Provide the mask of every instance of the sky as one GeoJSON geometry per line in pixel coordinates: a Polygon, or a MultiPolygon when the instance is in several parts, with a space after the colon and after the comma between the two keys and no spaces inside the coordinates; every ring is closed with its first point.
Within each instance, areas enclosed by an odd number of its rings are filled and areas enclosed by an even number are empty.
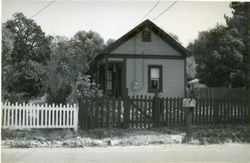
{"type": "MultiPolygon", "coordinates": [[[[77,31],[82,30],[87,31],[91,30],[99,33],[104,39],[106,42],[109,38],[114,39],[119,38],[146,19],[152,20],[171,5],[174,1],[161,1],[147,17],[143,18],[158,1],[112,1],[102,0],[96,1],[76,0],[72,1],[66,0],[57,0],[33,18],[46,34],[53,35],[58,35],[65,36],[69,38],[73,36],[77,31]]],[[[166,32],[177,35],[182,45],[186,47],[188,43],[194,41],[197,37],[199,32],[210,29],[216,26],[217,23],[221,24],[225,24],[224,15],[232,16],[232,11],[229,7],[230,2],[200,1],[177,1],[169,10],[153,21],[154,23],[166,32]]],[[[15,12],[22,12],[28,19],[52,1],[26,0],[2,0],[2,22],[4,22],[12,17],[15,12]]]]}

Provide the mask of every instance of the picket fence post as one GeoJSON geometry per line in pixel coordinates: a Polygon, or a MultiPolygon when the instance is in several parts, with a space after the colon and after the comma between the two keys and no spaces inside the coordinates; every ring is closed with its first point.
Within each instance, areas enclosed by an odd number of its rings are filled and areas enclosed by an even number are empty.
{"type": "Polygon", "coordinates": [[[78,120],[79,108],[75,103],[74,105],[74,111],[75,109],[74,116],[74,131],[77,131],[78,127],[78,120]]]}

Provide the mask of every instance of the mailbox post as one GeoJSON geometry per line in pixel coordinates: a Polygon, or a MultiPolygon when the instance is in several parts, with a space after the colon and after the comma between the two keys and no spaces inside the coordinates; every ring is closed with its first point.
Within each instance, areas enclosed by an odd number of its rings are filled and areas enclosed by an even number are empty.
{"type": "Polygon", "coordinates": [[[185,117],[186,125],[187,129],[186,127],[187,136],[189,139],[192,135],[192,127],[191,129],[192,121],[192,113],[196,104],[196,103],[195,99],[191,99],[187,98],[188,99],[183,99],[183,108],[185,112],[185,117]]]}

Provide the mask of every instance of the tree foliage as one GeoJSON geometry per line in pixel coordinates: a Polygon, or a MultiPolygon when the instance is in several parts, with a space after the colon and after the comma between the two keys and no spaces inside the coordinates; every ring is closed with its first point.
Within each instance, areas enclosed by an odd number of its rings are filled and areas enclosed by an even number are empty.
{"type": "Polygon", "coordinates": [[[247,85],[249,89],[250,87],[250,2],[232,2],[230,5],[230,6],[233,10],[233,17],[229,17],[225,16],[226,21],[228,26],[231,31],[235,31],[239,34],[239,38],[241,38],[243,43],[243,46],[241,50],[240,48],[241,53],[243,56],[243,61],[245,65],[248,65],[245,68],[244,75],[246,76],[245,79],[245,83],[249,83],[244,85],[247,85]]]}
{"type": "Polygon", "coordinates": [[[195,61],[194,56],[189,56],[188,58],[187,56],[186,62],[187,80],[190,80],[195,78],[196,74],[196,65],[195,61]]]}
{"type": "Polygon", "coordinates": [[[45,84],[45,88],[47,95],[47,102],[50,103],[61,104],[59,103],[65,104],[67,96],[70,94],[72,89],[71,86],[74,80],[74,75],[72,70],[71,69],[71,65],[74,64],[72,60],[72,55],[73,53],[71,48],[69,44],[69,40],[68,39],[64,37],[56,36],[51,43],[51,48],[52,52],[50,60],[47,65],[46,69],[47,75],[46,83],[45,84]]]}
{"type": "Polygon", "coordinates": [[[2,65],[4,66],[10,64],[11,58],[11,53],[13,49],[13,44],[14,42],[12,33],[11,33],[7,27],[3,24],[2,27],[2,65]]]}
{"type": "Polygon", "coordinates": [[[3,87],[7,89],[5,90],[9,93],[5,95],[4,99],[10,99],[13,94],[20,94],[20,99],[22,102],[22,98],[25,101],[30,98],[35,97],[43,93],[43,83],[45,79],[46,74],[45,70],[45,66],[50,57],[50,38],[46,37],[39,26],[31,19],[26,18],[22,13],[17,13],[12,16],[14,17],[3,24],[9,32],[4,32],[12,38],[12,43],[7,46],[12,50],[5,50],[9,48],[4,48],[2,52],[3,54],[4,67],[3,80],[3,87]]]}
{"type": "Polygon", "coordinates": [[[51,59],[48,64],[47,69],[48,74],[47,87],[47,91],[48,97],[47,95],[48,102],[59,103],[64,103],[68,101],[65,99],[70,99],[69,95],[72,96],[76,90],[75,87],[79,78],[79,76],[83,76],[89,69],[89,63],[93,60],[95,56],[104,46],[103,40],[100,35],[95,32],[90,31],[91,32],[80,31],[75,34],[73,38],[69,40],[63,37],[55,37],[51,45],[52,52],[51,59]]]}
{"type": "Polygon", "coordinates": [[[11,70],[11,53],[13,49],[13,42],[14,42],[12,34],[5,26],[3,23],[2,28],[2,61],[2,96],[6,96],[8,93],[6,85],[7,85],[7,80],[6,78],[9,73],[11,70]]]}
{"type": "Polygon", "coordinates": [[[115,42],[115,40],[113,39],[108,39],[106,42],[107,47],[108,46],[115,42]]]}
{"type": "Polygon", "coordinates": [[[13,15],[13,19],[9,20],[5,23],[5,25],[13,35],[15,41],[14,42],[14,46],[13,50],[11,54],[12,62],[15,63],[23,61],[27,61],[30,60],[45,64],[48,59],[49,59],[50,53],[50,47],[49,49],[50,42],[50,38],[46,37],[40,26],[35,23],[34,20],[26,18],[22,13],[17,13],[13,15]]]}
{"type": "Polygon", "coordinates": [[[225,16],[226,22],[229,29],[238,33],[239,37],[240,38],[241,38],[244,45],[244,46],[241,50],[241,51],[245,58],[247,54],[250,46],[250,3],[248,2],[232,2],[230,5],[230,6],[233,10],[233,16],[231,17],[225,16]]]}
{"type": "Polygon", "coordinates": [[[99,52],[104,48],[104,41],[98,33],[91,31],[87,32],[83,31],[78,31],[70,41],[70,45],[74,51],[73,55],[75,63],[74,65],[75,65],[74,69],[81,73],[85,73],[88,71],[89,67],[89,63],[93,61],[94,58],[97,54],[99,52]]]}
{"type": "Polygon", "coordinates": [[[169,35],[176,41],[181,44],[181,43],[178,36],[172,33],[168,32],[168,36],[169,35]]]}
{"type": "Polygon", "coordinates": [[[3,36],[2,43],[2,69],[3,97],[11,102],[24,101],[28,101],[45,94],[48,103],[62,103],[64,104],[76,94],[86,96],[98,93],[100,90],[92,84],[90,84],[89,77],[84,76],[89,69],[89,65],[93,60],[97,53],[105,47],[103,39],[98,33],[91,31],[88,32],[82,31],[77,32],[71,39],[59,36],[54,37],[45,35],[41,28],[34,20],[26,18],[22,13],[15,13],[12,18],[4,23],[2,32],[3,36]],[[86,91],[80,90],[80,85],[82,85],[86,91]]]}
{"type": "Polygon", "coordinates": [[[248,26],[246,23],[249,19],[247,10],[242,10],[242,6],[249,5],[249,3],[240,3],[240,7],[236,7],[236,3],[231,3],[231,6],[234,10],[232,18],[225,17],[227,22],[227,26],[219,25],[212,29],[207,31],[200,32],[198,38],[192,43],[188,46],[188,50],[195,56],[195,60],[197,64],[197,77],[203,82],[207,85],[212,87],[221,86],[226,87],[230,86],[235,87],[239,87],[246,86],[247,76],[248,71],[247,66],[245,59],[247,55],[246,51],[249,42],[244,38],[248,33],[244,32],[249,30],[248,26]],[[243,22],[240,28],[239,22],[243,22]],[[244,15],[244,19],[243,20],[242,15],[244,15]],[[245,30],[241,29],[245,27],[245,30]],[[237,11],[240,9],[242,11],[237,11]]]}

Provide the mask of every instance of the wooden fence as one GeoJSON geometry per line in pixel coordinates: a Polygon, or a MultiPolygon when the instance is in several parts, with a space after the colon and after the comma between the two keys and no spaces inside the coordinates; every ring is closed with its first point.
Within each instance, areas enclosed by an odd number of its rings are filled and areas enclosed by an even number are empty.
{"type": "MultiPolygon", "coordinates": [[[[106,97],[98,98],[85,98],[79,99],[80,108],[78,113],[78,106],[47,105],[15,104],[6,103],[2,104],[1,114],[2,128],[22,129],[27,128],[74,128],[76,131],[78,123],[82,129],[93,128],[140,128],[163,127],[170,127],[185,126],[185,110],[182,106],[182,98],[163,98],[143,96],[131,96],[133,97],[117,98],[106,97]]],[[[192,113],[192,124],[196,125],[211,124],[245,124],[250,122],[250,104],[248,98],[236,99],[203,99],[201,98],[196,100],[196,105],[192,113]]]]}
{"type": "MultiPolygon", "coordinates": [[[[79,121],[80,127],[84,129],[89,128],[107,128],[111,127],[134,128],[165,127],[185,126],[185,110],[182,106],[182,102],[183,98],[155,98],[144,96],[131,96],[133,97],[121,98],[112,98],[108,97],[98,98],[83,98],[79,100],[80,107],[79,112],[79,121]]],[[[211,124],[228,124],[249,123],[250,118],[249,114],[250,106],[248,99],[233,100],[231,99],[197,99],[196,106],[192,113],[192,124],[196,125],[211,124]]]]}
{"type": "Polygon", "coordinates": [[[209,87],[205,88],[195,88],[195,90],[197,94],[198,98],[202,98],[217,99],[223,99],[227,98],[234,99],[240,99],[249,97],[249,90],[244,88],[234,88],[216,87],[209,87]]]}
{"type": "Polygon", "coordinates": [[[77,131],[78,119],[78,107],[75,105],[66,105],[68,106],[57,105],[51,104],[53,105],[40,105],[24,104],[26,103],[20,104],[16,103],[16,104],[5,103],[3,104],[2,102],[2,107],[1,111],[2,115],[2,128],[18,129],[35,128],[72,128],[77,131]]]}
{"type": "Polygon", "coordinates": [[[241,123],[246,124],[244,123],[249,123],[250,118],[249,114],[250,106],[249,99],[237,99],[239,100],[233,99],[198,99],[197,102],[196,106],[194,109],[192,119],[192,123],[197,125],[202,124],[237,124],[241,123]]]}

